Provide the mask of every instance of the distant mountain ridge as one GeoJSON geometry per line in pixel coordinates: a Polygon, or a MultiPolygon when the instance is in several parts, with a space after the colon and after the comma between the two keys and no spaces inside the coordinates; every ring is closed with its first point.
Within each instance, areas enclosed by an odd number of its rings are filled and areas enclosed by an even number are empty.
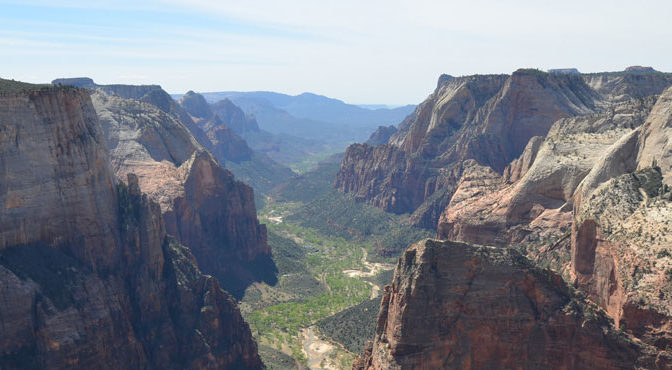
{"type": "Polygon", "coordinates": [[[243,98],[266,101],[274,107],[285,111],[295,117],[342,124],[372,126],[398,124],[404,117],[412,112],[415,106],[409,105],[393,108],[388,108],[382,105],[361,106],[346,103],[340,100],[317,94],[306,92],[294,96],[280,93],[263,91],[249,92],[226,91],[222,92],[207,92],[201,93],[209,103],[214,103],[226,98],[236,103],[236,100],[243,98]]]}

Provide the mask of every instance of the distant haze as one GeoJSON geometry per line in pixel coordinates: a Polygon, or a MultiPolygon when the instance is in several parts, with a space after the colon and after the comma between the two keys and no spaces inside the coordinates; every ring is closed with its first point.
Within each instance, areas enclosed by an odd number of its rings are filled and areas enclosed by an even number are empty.
{"type": "Polygon", "coordinates": [[[172,94],[188,91],[275,91],[295,95],[308,91],[356,104],[402,105],[419,103],[434,89],[439,74],[509,73],[521,67],[550,68],[576,68],[582,72],[617,71],[631,65],[647,65],[662,71],[672,71],[672,29],[669,24],[672,7],[671,1],[508,1],[350,0],[328,1],[232,1],[180,0],[116,1],[44,0],[0,1],[0,77],[33,82],[48,82],[60,76],[88,76],[100,83],[159,84],[172,94]]]}

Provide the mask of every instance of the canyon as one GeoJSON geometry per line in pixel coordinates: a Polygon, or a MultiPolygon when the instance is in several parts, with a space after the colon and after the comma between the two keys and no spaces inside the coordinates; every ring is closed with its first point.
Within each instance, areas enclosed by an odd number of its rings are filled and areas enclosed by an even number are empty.
{"type": "Polygon", "coordinates": [[[122,182],[116,178],[106,144],[106,140],[88,91],[68,86],[55,87],[3,82],[15,88],[1,94],[0,177],[0,287],[1,295],[0,365],[4,368],[28,367],[47,368],[258,368],[263,365],[257,351],[257,346],[232,297],[222,289],[215,278],[201,273],[190,250],[168,234],[159,204],[143,193],[138,176],[130,172],[122,182]]]}
{"type": "Polygon", "coordinates": [[[672,224],[672,75],[634,66],[620,72],[582,74],[573,69],[549,70],[520,69],[508,75],[441,76],[433,93],[398,125],[370,125],[369,140],[335,155],[317,154],[318,166],[303,163],[299,174],[270,157],[285,134],[264,132],[262,121],[245,110],[273,102],[309,122],[323,118],[309,105],[327,98],[306,94],[293,97],[272,93],[189,93],[173,98],[158,85],[100,85],[87,78],[56,79],[51,86],[0,80],[0,311],[0,367],[75,368],[336,368],[371,369],[487,368],[672,368],[672,224]]]}

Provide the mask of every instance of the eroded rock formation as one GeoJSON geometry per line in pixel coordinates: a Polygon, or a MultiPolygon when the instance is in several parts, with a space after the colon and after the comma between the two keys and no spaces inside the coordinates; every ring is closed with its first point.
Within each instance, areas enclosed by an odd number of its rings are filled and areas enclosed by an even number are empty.
{"type": "Polygon", "coordinates": [[[668,220],[671,206],[669,151],[667,147],[672,132],[667,128],[672,120],[672,87],[658,96],[618,103],[603,113],[557,121],[541,144],[533,140],[520,158],[513,161],[501,177],[489,168],[474,164],[465,171],[448,206],[440,218],[438,229],[438,238],[501,246],[517,244],[536,262],[553,268],[584,291],[613,318],[616,326],[661,349],[671,344],[672,336],[672,298],[670,291],[672,268],[668,220]]]}
{"type": "Polygon", "coordinates": [[[234,300],[220,288],[217,280],[201,273],[188,249],[166,235],[159,205],[143,194],[137,177],[129,173],[124,183],[117,183],[109,161],[104,137],[88,93],[81,89],[57,87],[0,95],[0,301],[0,368],[99,368],[103,369],[172,368],[260,368],[262,364],[248,326],[242,319],[234,300]]]}
{"type": "Polygon", "coordinates": [[[670,353],[659,351],[614,328],[608,316],[594,305],[588,304],[568,287],[559,275],[539,269],[513,249],[475,246],[447,241],[425,240],[412,245],[399,260],[391,286],[387,286],[381,303],[375,337],[371,346],[356,361],[352,369],[440,369],[525,368],[607,368],[611,369],[664,368],[672,365],[670,353]]]}
{"type": "Polygon", "coordinates": [[[275,270],[270,259],[270,248],[267,244],[265,226],[258,223],[253,192],[248,185],[236,180],[230,172],[219,165],[216,159],[199,144],[181,122],[151,104],[106,94],[99,91],[93,94],[93,101],[110,148],[111,160],[116,176],[123,179],[129,173],[135,173],[139,179],[140,187],[155,201],[160,204],[168,233],[191,249],[203,271],[218,278],[223,286],[235,295],[240,295],[246,286],[253,281],[274,279],[275,270]]]}
{"type": "Polygon", "coordinates": [[[391,137],[397,132],[397,128],[393,125],[388,126],[379,126],[377,130],[372,134],[366,142],[366,144],[373,146],[382,145],[388,142],[391,137]]]}
{"type": "MultiPolygon", "coordinates": [[[[207,135],[212,145],[215,156],[224,160],[238,162],[251,159],[252,151],[244,140],[239,136],[221,119],[219,115],[214,113],[204,98],[199,94],[189,91],[180,99],[179,103],[191,117],[194,121],[207,135]]],[[[244,120],[245,116],[239,108],[234,106],[229,108],[228,114],[224,118],[235,124],[242,125],[239,121],[244,120]]]]}
{"type": "Polygon", "coordinates": [[[572,74],[546,73],[534,70],[518,70],[510,76],[504,75],[454,77],[442,75],[436,90],[409,116],[399,126],[399,130],[386,144],[374,147],[358,144],[348,147],[334,185],[340,191],[354,194],[356,199],[396,213],[412,213],[412,219],[417,225],[434,228],[441,212],[449,203],[465,168],[464,160],[474,160],[478,165],[487,166],[499,174],[505,174],[515,180],[522,177],[521,169],[531,165],[542,138],[547,135],[556,121],[611,112],[616,120],[622,119],[615,111],[627,109],[614,104],[639,104],[632,99],[642,99],[661,92],[672,83],[672,75],[660,73],[644,73],[636,71],[584,75],[572,74]],[[514,163],[524,152],[528,157],[514,163]]]}

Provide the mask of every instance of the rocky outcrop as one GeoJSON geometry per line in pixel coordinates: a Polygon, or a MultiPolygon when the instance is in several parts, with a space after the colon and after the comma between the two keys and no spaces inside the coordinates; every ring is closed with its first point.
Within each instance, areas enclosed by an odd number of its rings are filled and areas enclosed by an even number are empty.
{"type": "Polygon", "coordinates": [[[438,237],[487,244],[503,245],[520,242],[531,233],[538,235],[554,230],[559,238],[571,227],[572,203],[575,191],[602,155],[625,135],[642,125],[655,101],[655,97],[618,104],[602,113],[559,120],[553,126],[545,138],[537,137],[531,139],[522,155],[508,166],[501,177],[489,168],[472,164],[470,168],[476,168],[487,174],[488,181],[479,182],[474,185],[469,172],[465,172],[459,182],[460,186],[439,220],[438,237]],[[470,229],[469,235],[464,233],[470,229]]]}
{"type": "Polygon", "coordinates": [[[606,151],[580,185],[574,197],[574,219],[572,233],[572,275],[577,285],[583,288],[591,297],[608,311],[618,325],[648,343],[663,349],[672,344],[672,294],[670,288],[672,277],[672,267],[668,221],[672,213],[671,193],[669,188],[670,168],[666,156],[669,149],[663,144],[670,141],[672,133],[666,127],[672,119],[672,88],[665,91],[657,101],[646,121],[642,126],[625,136],[606,151]]]}
{"type": "Polygon", "coordinates": [[[222,285],[238,297],[251,281],[274,280],[274,268],[270,259],[270,248],[266,241],[266,228],[257,221],[253,191],[249,186],[235,180],[232,174],[218,164],[217,160],[198,143],[181,123],[155,106],[132,99],[125,99],[98,91],[92,97],[107,139],[112,163],[116,176],[123,179],[130,173],[137,174],[140,186],[153,200],[160,204],[168,233],[191,249],[203,271],[218,278],[222,285]]]}
{"type": "Polygon", "coordinates": [[[242,319],[233,299],[221,289],[214,278],[201,274],[189,250],[167,237],[159,206],[142,193],[136,176],[129,173],[125,183],[116,184],[109,160],[104,137],[86,90],[58,87],[0,96],[0,233],[2,240],[0,249],[0,368],[100,368],[104,369],[169,368],[258,368],[262,365],[249,329],[242,319]]]}
{"type": "MultiPolygon", "coordinates": [[[[357,199],[396,213],[412,213],[412,219],[416,224],[429,228],[435,227],[440,210],[449,204],[464,169],[464,160],[474,159],[478,165],[489,167],[512,182],[519,181],[535,160],[541,141],[558,120],[569,120],[562,126],[571,127],[572,121],[592,116],[596,119],[625,121],[637,105],[648,104],[651,95],[658,94],[672,83],[672,76],[661,73],[624,72],[583,75],[579,74],[545,73],[535,70],[518,70],[511,75],[454,77],[445,75],[440,78],[437,88],[399,127],[399,132],[390,138],[387,144],[368,149],[353,145],[347,150],[334,186],[342,192],[353,193],[357,199]]],[[[585,175],[588,155],[580,156],[582,169],[561,190],[564,199],[571,195],[571,189],[585,175]]],[[[599,131],[586,132],[586,137],[611,130],[617,135],[624,133],[607,126],[600,126],[599,131]]],[[[612,144],[615,140],[609,139],[603,144],[595,143],[603,146],[612,144]]]]}
{"type": "Polygon", "coordinates": [[[238,178],[254,187],[259,204],[263,202],[262,194],[266,194],[274,187],[292,177],[294,173],[288,168],[270,159],[266,154],[253,151],[232,127],[237,127],[241,129],[242,134],[251,134],[259,139],[258,135],[265,136],[256,128],[256,121],[245,116],[242,110],[226,99],[210,106],[200,94],[190,91],[180,99],[179,103],[184,109],[199,129],[206,133],[209,147],[207,146],[221,164],[225,166],[235,173],[238,178]]]}
{"type": "Polygon", "coordinates": [[[0,192],[3,196],[0,218],[0,249],[39,242],[65,245],[74,256],[86,262],[96,270],[109,270],[120,258],[113,232],[116,228],[116,219],[113,213],[103,211],[115,208],[115,181],[109,166],[104,139],[93,108],[86,91],[70,88],[55,88],[0,96],[0,176],[0,192]],[[23,217],[28,211],[31,217],[23,217]]]}
{"type": "Polygon", "coordinates": [[[221,120],[236,133],[239,135],[243,135],[249,132],[256,132],[260,131],[257,121],[252,117],[248,117],[241,109],[228,99],[224,99],[210,105],[213,113],[220,117],[221,120]]]}
{"type": "MultiPolygon", "coordinates": [[[[212,150],[217,158],[221,158],[222,162],[231,161],[238,163],[242,161],[250,160],[253,151],[248,147],[246,142],[239,136],[216,114],[212,111],[204,98],[199,94],[189,91],[180,99],[179,103],[191,117],[197,125],[207,134],[208,138],[212,144],[212,150]]],[[[238,118],[233,114],[229,114],[229,118],[238,118]]]]}
{"type": "Polygon", "coordinates": [[[566,285],[561,277],[549,271],[536,268],[515,250],[504,248],[481,247],[447,241],[425,240],[411,246],[399,260],[391,286],[387,286],[381,303],[375,337],[371,347],[355,361],[354,369],[502,368],[603,368],[620,369],[643,368],[665,368],[672,365],[670,353],[656,350],[615,329],[607,316],[595,306],[586,302],[566,285]]]}
{"type": "Polygon", "coordinates": [[[393,125],[388,126],[379,126],[377,130],[373,133],[365,143],[372,146],[382,145],[388,142],[391,137],[397,132],[397,128],[393,125]]]}
{"type": "Polygon", "coordinates": [[[665,73],[661,73],[650,70],[630,67],[622,72],[586,74],[584,78],[589,85],[607,99],[614,102],[621,102],[629,100],[633,98],[643,98],[648,96],[660,94],[664,90],[672,84],[672,75],[665,73]]]}
{"type": "MultiPolygon", "coordinates": [[[[399,213],[434,210],[437,204],[447,204],[461,174],[463,160],[472,159],[501,173],[509,163],[521,154],[532,137],[545,136],[553,123],[561,118],[592,113],[602,105],[599,95],[588,86],[579,75],[549,74],[534,70],[520,70],[511,75],[454,77],[442,76],[434,93],[424,102],[399,127],[399,132],[390,139],[387,145],[375,147],[367,161],[395,151],[403,152],[408,161],[403,171],[399,170],[400,163],[391,162],[396,158],[388,156],[387,160],[390,164],[367,169],[356,162],[362,158],[352,148],[347,151],[336,181],[336,188],[344,192],[353,192],[360,199],[375,205],[382,205],[385,210],[399,213]],[[415,187],[405,187],[398,185],[413,182],[415,187]],[[420,206],[430,200],[435,206],[420,206]],[[443,189],[443,194],[436,194],[439,189],[443,189]]],[[[427,220],[422,226],[433,227],[438,219],[439,210],[432,218],[419,213],[414,215],[415,220],[427,220]]]]}
{"type": "Polygon", "coordinates": [[[191,133],[201,145],[212,151],[212,148],[206,135],[193,121],[187,112],[173,100],[171,96],[158,85],[124,85],[120,84],[112,85],[102,85],[96,84],[91,78],[62,78],[51,81],[53,85],[72,86],[102,91],[109,95],[130,99],[138,100],[153,105],[182,123],[191,133]]]}
{"type": "Polygon", "coordinates": [[[516,245],[535,262],[553,268],[582,289],[614,319],[615,325],[649,344],[664,348],[670,343],[672,326],[668,271],[672,274],[669,261],[668,216],[670,205],[669,173],[672,169],[666,161],[671,132],[664,127],[671,121],[672,89],[668,89],[659,97],[632,100],[614,105],[603,113],[559,120],[553,126],[541,144],[533,139],[520,158],[512,162],[501,177],[488,167],[472,163],[466,167],[449,204],[438,222],[438,238],[501,246],[516,245]]]}

